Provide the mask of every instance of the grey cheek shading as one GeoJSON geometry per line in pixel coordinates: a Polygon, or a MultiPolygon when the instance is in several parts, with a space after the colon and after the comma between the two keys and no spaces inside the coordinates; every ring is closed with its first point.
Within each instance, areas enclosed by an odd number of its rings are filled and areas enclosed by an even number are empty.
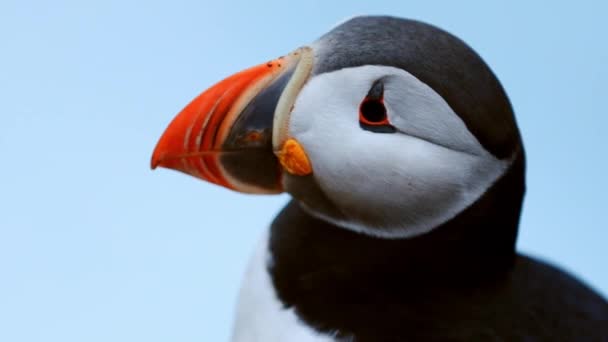
{"type": "Polygon", "coordinates": [[[456,151],[479,156],[488,154],[483,147],[462,120],[442,97],[426,84],[421,81],[407,71],[399,70],[399,75],[395,75],[387,80],[385,99],[389,110],[393,116],[393,123],[401,133],[422,139],[437,145],[456,151]]]}
{"type": "Polygon", "coordinates": [[[372,100],[382,101],[384,96],[384,82],[381,78],[380,80],[375,81],[371,88],[370,89],[365,99],[372,100]]]}

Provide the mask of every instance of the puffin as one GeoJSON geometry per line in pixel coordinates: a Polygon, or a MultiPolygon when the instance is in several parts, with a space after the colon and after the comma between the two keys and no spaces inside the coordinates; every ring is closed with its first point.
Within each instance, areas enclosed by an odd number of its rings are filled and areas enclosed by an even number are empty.
{"type": "Polygon", "coordinates": [[[608,302],[599,293],[560,268],[517,252],[515,246],[525,188],[525,152],[510,101],[495,74],[475,51],[456,36],[427,23],[388,16],[358,16],[341,23],[310,44],[301,47],[288,54],[229,76],[200,94],[171,121],[154,149],[150,166],[176,170],[238,192],[261,194],[289,193],[292,198],[277,216],[259,243],[245,275],[237,306],[232,342],[325,342],[470,341],[608,341],[608,302]]]}

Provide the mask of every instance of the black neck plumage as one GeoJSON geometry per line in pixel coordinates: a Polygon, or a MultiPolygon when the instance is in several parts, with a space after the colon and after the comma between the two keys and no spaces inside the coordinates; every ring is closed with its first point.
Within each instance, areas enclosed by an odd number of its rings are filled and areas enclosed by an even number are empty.
{"type": "Polygon", "coordinates": [[[287,205],[272,224],[269,246],[272,259],[269,270],[280,300],[288,307],[293,307],[300,318],[320,331],[358,336],[361,341],[365,340],[362,336],[378,336],[378,327],[391,336],[396,336],[407,324],[409,333],[442,328],[434,326],[448,315],[461,315],[452,308],[472,305],[484,288],[498,286],[498,280],[507,275],[515,259],[515,242],[524,189],[524,160],[522,156],[515,160],[505,175],[500,179],[475,203],[453,219],[427,234],[407,239],[382,239],[356,233],[310,216],[294,200],[287,205]],[[466,299],[473,302],[456,304],[466,299]],[[372,325],[375,331],[367,330],[372,325]]]}

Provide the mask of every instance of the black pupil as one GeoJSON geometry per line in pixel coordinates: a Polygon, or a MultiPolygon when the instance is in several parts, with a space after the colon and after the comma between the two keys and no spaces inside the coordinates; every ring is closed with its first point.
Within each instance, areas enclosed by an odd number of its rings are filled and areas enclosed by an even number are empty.
{"type": "Polygon", "coordinates": [[[360,109],[361,114],[366,120],[372,123],[380,123],[386,119],[386,110],[382,102],[375,100],[369,100],[363,102],[360,109]]]}

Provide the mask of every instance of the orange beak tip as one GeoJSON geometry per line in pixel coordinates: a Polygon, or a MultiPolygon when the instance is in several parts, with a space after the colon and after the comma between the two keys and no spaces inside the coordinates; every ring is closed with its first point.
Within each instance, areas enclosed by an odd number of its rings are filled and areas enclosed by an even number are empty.
{"type": "Polygon", "coordinates": [[[155,170],[159,165],[160,167],[164,158],[164,154],[160,155],[155,151],[155,153],[153,153],[150,164],[151,170],[155,170]]]}

